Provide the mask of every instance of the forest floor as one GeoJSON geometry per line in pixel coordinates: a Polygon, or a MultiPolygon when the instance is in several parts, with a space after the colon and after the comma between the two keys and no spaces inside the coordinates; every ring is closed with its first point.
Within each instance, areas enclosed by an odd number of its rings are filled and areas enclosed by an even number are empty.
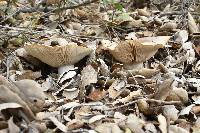
{"type": "Polygon", "coordinates": [[[0,122],[0,132],[5,133],[16,133],[20,132],[41,133],[63,132],[76,133],[177,133],[200,133],[200,59],[200,1],[198,0],[126,0],[122,1],[118,0],[76,0],[72,1],[58,0],[38,0],[34,1],[16,0],[0,0],[0,122]]]}

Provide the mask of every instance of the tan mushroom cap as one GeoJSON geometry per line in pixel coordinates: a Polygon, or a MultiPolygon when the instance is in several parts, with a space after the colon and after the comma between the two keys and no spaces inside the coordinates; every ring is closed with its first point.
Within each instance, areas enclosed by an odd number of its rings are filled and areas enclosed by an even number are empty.
{"type": "Polygon", "coordinates": [[[43,45],[37,44],[25,45],[25,47],[24,47],[28,54],[32,56],[37,58],[43,62],[53,67],[59,67],[65,65],[71,65],[76,63],[86,56],[90,54],[92,51],[92,49],[86,47],[80,46],[74,43],[70,43],[70,44],[63,46],[53,46],[55,47],[43,45]]]}
{"type": "Polygon", "coordinates": [[[113,47],[109,49],[109,51],[113,56],[115,59],[125,64],[130,65],[144,62],[151,58],[156,53],[159,48],[163,48],[165,43],[169,40],[170,37],[167,37],[164,41],[164,43],[158,39],[154,42],[150,41],[153,40],[149,38],[146,40],[147,39],[135,40],[129,40],[123,41],[113,48],[113,47]]]}

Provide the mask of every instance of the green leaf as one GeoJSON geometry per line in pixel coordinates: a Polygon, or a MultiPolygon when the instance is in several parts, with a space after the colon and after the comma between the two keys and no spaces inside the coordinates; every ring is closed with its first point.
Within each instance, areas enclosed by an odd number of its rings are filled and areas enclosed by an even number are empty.
{"type": "Polygon", "coordinates": [[[114,5],[115,9],[120,10],[118,11],[122,11],[123,7],[120,3],[115,3],[114,5]]]}

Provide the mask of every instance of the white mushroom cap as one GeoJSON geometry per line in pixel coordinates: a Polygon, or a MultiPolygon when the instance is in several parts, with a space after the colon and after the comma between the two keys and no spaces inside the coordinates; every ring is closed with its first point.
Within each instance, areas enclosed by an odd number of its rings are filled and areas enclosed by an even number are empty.
{"type": "Polygon", "coordinates": [[[92,49],[86,47],[80,46],[74,43],[70,43],[70,44],[63,46],[53,46],[55,47],[43,45],[37,44],[25,45],[25,50],[32,56],[37,58],[43,62],[53,67],[59,67],[65,65],[72,65],[76,63],[86,56],[90,54],[92,51],[92,49]]]}
{"type": "Polygon", "coordinates": [[[118,45],[109,46],[108,49],[115,59],[127,65],[131,65],[141,63],[146,61],[152,57],[156,53],[159,48],[163,48],[170,38],[169,36],[164,36],[166,37],[154,37],[144,38],[136,40],[128,40],[120,42],[118,45]]]}

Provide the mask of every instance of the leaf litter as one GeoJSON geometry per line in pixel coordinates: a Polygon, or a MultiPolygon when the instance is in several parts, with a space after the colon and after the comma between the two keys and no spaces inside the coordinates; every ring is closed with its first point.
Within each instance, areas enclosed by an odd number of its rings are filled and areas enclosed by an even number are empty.
{"type": "Polygon", "coordinates": [[[199,116],[200,110],[200,81],[199,77],[200,71],[200,63],[199,59],[200,53],[199,44],[200,40],[199,15],[199,1],[181,1],[175,0],[169,1],[155,0],[133,1],[129,0],[123,1],[95,0],[81,1],[83,0],[69,1],[44,0],[28,1],[16,0],[11,1],[1,0],[0,5],[0,109],[0,132],[9,132],[13,133],[22,132],[66,132],[73,133],[77,132],[94,133],[110,133],[114,132],[119,133],[160,133],[178,133],[180,132],[187,133],[191,132],[196,133],[200,131],[200,120],[199,116]]]}

